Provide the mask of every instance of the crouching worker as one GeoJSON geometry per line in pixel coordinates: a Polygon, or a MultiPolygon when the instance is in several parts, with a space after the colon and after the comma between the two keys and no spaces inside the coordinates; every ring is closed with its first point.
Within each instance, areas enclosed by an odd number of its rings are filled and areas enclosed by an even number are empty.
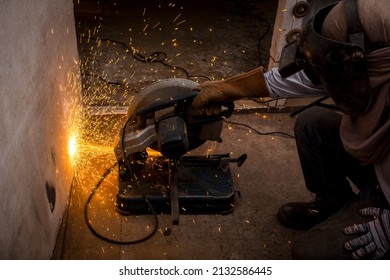
{"type": "Polygon", "coordinates": [[[333,100],[340,110],[333,110],[320,107],[313,107],[304,111],[298,115],[295,125],[296,144],[307,189],[315,194],[315,200],[311,202],[292,202],[279,207],[278,220],[285,226],[306,231],[293,243],[292,257],[298,259],[381,259],[390,257],[390,96],[390,0],[345,0],[325,7],[319,10],[303,30],[297,45],[299,58],[294,61],[292,69],[273,69],[267,72],[260,68],[220,81],[206,82],[195,88],[200,91],[192,105],[211,114],[219,111],[219,102],[249,97],[289,97],[328,94],[333,100]],[[359,190],[356,194],[350,186],[351,181],[359,190]]]}

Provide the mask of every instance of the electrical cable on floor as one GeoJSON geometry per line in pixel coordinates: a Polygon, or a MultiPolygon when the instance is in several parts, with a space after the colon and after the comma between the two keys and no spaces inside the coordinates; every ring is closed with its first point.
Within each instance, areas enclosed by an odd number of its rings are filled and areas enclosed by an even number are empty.
{"type": "Polygon", "coordinates": [[[228,124],[236,125],[241,126],[248,128],[258,134],[261,135],[265,136],[270,135],[277,136],[281,136],[289,138],[295,139],[295,136],[291,134],[284,132],[277,131],[267,132],[261,132],[250,126],[243,123],[236,122],[230,121],[226,121],[228,120],[224,119],[224,122],[228,124]]]}
{"type": "Polygon", "coordinates": [[[129,87],[125,84],[118,82],[109,81],[102,77],[96,74],[92,73],[87,73],[83,72],[82,75],[87,76],[89,76],[97,78],[102,81],[109,85],[115,85],[124,87],[128,88],[129,87]]]}
{"type": "MultiPolygon", "coordinates": [[[[186,76],[187,79],[194,78],[202,78],[206,79],[210,81],[213,80],[209,77],[201,74],[197,75],[191,75],[185,68],[178,66],[172,65],[166,62],[168,57],[166,53],[161,51],[156,51],[147,56],[143,55],[136,51],[131,47],[127,44],[122,41],[112,39],[108,38],[100,38],[96,37],[79,35],[79,38],[82,39],[94,40],[97,42],[102,41],[112,42],[116,44],[120,45],[130,52],[133,58],[141,62],[146,63],[159,63],[169,68],[182,71],[186,76]]],[[[258,13],[253,13],[252,9],[246,9],[252,12],[240,12],[235,10],[233,11],[225,9],[221,9],[228,13],[240,16],[246,16],[253,17],[257,20],[266,24],[266,29],[261,35],[258,40],[258,54],[260,65],[266,66],[262,64],[261,51],[262,49],[261,44],[266,35],[268,34],[271,27],[269,22],[265,18],[261,17],[258,13]]],[[[90,73],[82,72],[82,75],[92,76],[97,77],[101,80],[106,82],[107,84],[111,84],[126,87],[126,85],[119,82],[114,82],[108,81],[102,77],[96,74],[90,73]]],[[[221,1],[221,3],[225,2],[229,2],[229,0],[225,1],[221,1]]],[[[243,2],[251,3],[251,1],[245,1],[243,2]]]]}
{"type": "MultiPolygon", "coordinates": [[[[146,63],[159,63],[169,68],[176,70],[176,69],[181,71],[185,74],[187,79],[192,78],[204,78],[208,80],[212,80],[210,78],[204,75],[191,75],[185,68],[169,64],[165,62],[167,59],[167,55],[165,52],[159,51],[154,52],[149,55],[145,56],[139,53],[140,52],[135,52],[133,48],[132,48],[124,42],[108,38],[102,38],[86,36],[80,35],[79,38],[84,39],[92,40],[99,41],[103,41],[112,42],[120,45],[130,52],[133,58],[141,62],[146,63]]],[[[89,73],[85,73],[89,75],[94,75],[98,77],[101,76],[89,73]]],[[[106,80],[102,76],[101,79],[106,80]]],[[[115,82],[110,82],[113,83],[115,82]]],[[[116,83],[119,84],[121,83],[116,83]]]]}
{"type": "MultiPolygon", "coordinates": [[[[271,29],[271,25],[268,20],[261,16],[260,10],[254,10],[250,5],[251,3],[255,3],[256,1],[247,0],[243,1],[221,0],[218,4],[224,12],[238,16],[245,16],[252,17],[256,19],[256,21],[265,23],[266,25],[265,31],[259,36],[258,43],[258,58],[261,66],[267,67],[262,64],[261,51],[264,50],[261,46],[262,42],[271,29]],[[236,2],[233,4],[241,4],[240,1],[248,5],[241,5],[241,9],[229,9],[225,7],[221,7],[227,2],[236,2]]],[[[109,38],[101,38],[90,36],[85,36],[81,34],[79,36],[81,44],[81,39],[88,39],[88,44],[91,39],[97,42],[102,41],[112,42],[116,44],[120,45],[130,52],[133,58],[141,62],[146,63],[159,63],[167,67],[175,70],[179,70],[185,73],[187,79],[192,78],[204,78],[210,81],[213,79],[205,75],[191,75],[185,68],[173,65],[166,62],[168,57],[166,53],[161,51],[156,51],[146,56],[139,53],[135,51],[135,49],[130,46],[122,41],[117,40],[109,38]]],[[[113,84],[123,86],[127,85],[117,82],[111,82],[98,75],[92,73],[88,73],[82,72],[83,75],[88,75],[97,77],[102,80],[109,84],[113,84]]],[[[269,53],[268,54],[269,57],[274,60],[269,53]]]]}
{"type": "Polygon", "coordinates": [[[152,231],[144,237],[139,239],[125,241],[115,240],[107,237],[97,232],[90,222],[88,216],[88,211],[89,205],[94,195],[101,185],[105,179],[112,171],[116,167],[118,163],[117,162],[107,169],[93,189],[84,207],[84,218],[87,226],[94,235],[100,239],[113,244],[122,245],[130,245],[140,243],[145,241],[152,237],[156,233],[158,229],[158,219],[156,214],[149,201],[145,196],[146,201],[151,209],[153,215],[154,221],[154,225],[152,231]]]}

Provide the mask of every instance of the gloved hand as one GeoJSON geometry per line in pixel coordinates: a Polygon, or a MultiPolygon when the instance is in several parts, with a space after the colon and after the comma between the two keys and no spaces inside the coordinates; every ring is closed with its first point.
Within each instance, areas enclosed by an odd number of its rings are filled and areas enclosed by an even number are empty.
{"type": "Polygon", "coordinates": [[[367,256],[369,259],[379,259],[383,257],[390,248],[390,210],[371,207],[360,209],[359,213],[364,216],[370,216],[374,219],[368,223],[356,224],[348,227],[344,229],[344,233],[348,235],[362,233],[362,235],[345,243],[344,245],[346,249],[353,251],[351,256],[355,259],[359,259],[367,256]]]}
{"type": "Polygon", "coordinates": [[[232,101],[247,97],[265,97],[269,95],[264,76],[264,67],[260,67],[243,74],[231,77],[225,80],[215,81],[208,81],[201,84],[193,89],[200,92],[193,101],[192,106],[197,109],[205,109],[208,114],[219,113],[220,103],[226,101],[232,101]]]}

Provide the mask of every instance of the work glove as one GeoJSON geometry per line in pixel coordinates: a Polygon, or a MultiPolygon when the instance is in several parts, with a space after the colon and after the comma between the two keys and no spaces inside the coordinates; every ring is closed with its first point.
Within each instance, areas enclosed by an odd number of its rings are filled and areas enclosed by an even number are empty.
{"type": "Polygon", "coordinates": [[[381,259],[390,248],[390,210],[371,207],[360,209],[359,213],[363,216],[370,216],[374,219],[369,222],[350,226],[344,229],[344,233],[347,235],[357,234],[361,234],[360,236],[345,243],[344,245],[346,249],[352,251],[352,259],[360,259],[366,257],[370,259],[381,259]]]}
{"type": "Polygon", "coordinates": [[[255,97],[265,97],[269,95],[264,75],[264,67],[259,67],[246,73],[231,77],[225,80],[215,81],[208,81],[201,84],[193,89],[200,92],[193,101],[192,106],[197,109],[202,109],[209,114],[217,114],[220,110],[220,104],[227,101],[234,101],[242,98],[255,97]]]}

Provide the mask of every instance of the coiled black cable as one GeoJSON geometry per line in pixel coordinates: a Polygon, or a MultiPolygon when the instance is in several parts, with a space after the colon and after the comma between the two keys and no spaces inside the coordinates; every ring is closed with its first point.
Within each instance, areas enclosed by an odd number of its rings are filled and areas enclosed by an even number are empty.
{"type": "Polygon", "coordinates": [[[131,118],[128,118],[122,130],[121,136],[120,143],[123,161],[127,169],[137,186],[143,198],[147,204],[153,216],[153,223],[154,223],[152,231],[144,237],[139,239],[122,241],[109,238],[97,232],[90,222],[88,216],[88,211],[89,205],[93,197],[100,186],[105,179],[119,163],[117,162],[107,169],[95,186],[90,195],[85,205],[84,210],[84,218],[87,226],[94,235],[99,238],[107,242],[119,245],[130,245],[140,243],[145,241],[152,237],[156,233],[158,229],[158,218],[153,206],[149,200],[144,193],[142,188],[139,184],[139,182],[131,168],[131,164],[128,159],[124,147],[124,135],[128,124],[131,120],[131,118]]]}

